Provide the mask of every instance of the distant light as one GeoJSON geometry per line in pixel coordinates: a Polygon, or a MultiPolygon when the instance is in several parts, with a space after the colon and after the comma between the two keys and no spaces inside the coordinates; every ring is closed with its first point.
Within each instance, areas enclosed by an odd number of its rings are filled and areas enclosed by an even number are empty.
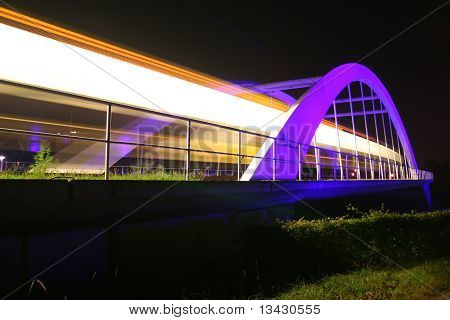
{"type": "Polygon", "coordinates": [[[73,130],[69,132],[72,134],[77,134],[77,131],[73,130]]]}
{"type": "Polygon", "coordinates": [[[4,161],[2,160],[6,159],[6,157],[2,155],[0,157],[0,161],[4,161]]]}

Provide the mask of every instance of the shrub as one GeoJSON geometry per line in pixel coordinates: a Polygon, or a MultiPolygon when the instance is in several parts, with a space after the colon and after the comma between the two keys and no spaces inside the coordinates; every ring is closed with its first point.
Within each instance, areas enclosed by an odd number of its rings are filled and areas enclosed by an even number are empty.
{"type": "Polygon", "coordinates": [[[54,157],[52,153],[50,145],[47,143],[43,142],[40,146],[40,150],[38,151],[34,157],[34,161],[32,166],[31,167],[31,171],[38,174],[40,173],[42,174],[46,172],[52,164],[54,160],[54,157]]]}
{"type": "Polygon", "coordinates": [[[382,210],[362,214],[360,218],[350,218],[346,217],[309,221],[303,220],[280,222],[275,226],[261,226],[249,228],[241,239],[243,247],[242,256],[245,269],[250,278],[257,279],[260,285],[269,286],[298,279],[307,280],[319,278],[326,275],[355,270],[366,267],[388,267],[414,263],[447,255],[450,248],[450,211],[423,213],[398,214],[382,210]]]}

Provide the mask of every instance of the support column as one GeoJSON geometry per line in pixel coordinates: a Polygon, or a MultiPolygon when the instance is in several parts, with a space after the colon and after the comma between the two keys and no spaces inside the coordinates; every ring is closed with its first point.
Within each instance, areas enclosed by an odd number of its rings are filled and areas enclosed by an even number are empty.
{"type": "Polygon", "coordinates": [[[396,137],[397,139],[397,145],[399,156],[400,168],[399,166],[401,179],[405,179],[404,170],[404,168],[402,158],[400,144],[399,138],[397,133],[396,137]]]}
{"type": "Polygon", "coordinates": [[[241,151],[242,145],[242,141],[241,143],[242,138],[241,135],[241,131],[238,131],[238,162],[237,167],[238,165],[237,176],[237,180],[240,181],[241,175],[241,157],[242,149],[241,151]]]}
{"type": "MultiPolygon", "coordinates": [[[[385,145],[387,157],[388,171],[389,176],[388,179],[391,179],[391,169],[390,162],[389,149],[387,143],[387,138],[386,133],[384,113],[381,113],[383,128],[384,135],[385,139],[385,145]]],[[[382,103],[380,99],[380,110],[382,110],[382,103]]]]}
{"type": "MultiPolygon", "coordinates": [[[[368,128],[367,121],[365,104],[364,93],[363,89],[362,82],[360,82],[360,88],[362,100],[363,109],[363,113],[365,128],[366,138],[368,147],[369,159],[369,165],[371,174],[371,178],[373,181],[374,177],[374,170],[373,168],[371,159],[372,159],[370,143],[368,132],[368,128]]],[[[367,178],[367,169],[366,171],[366,180],[367,178]]],[[[366,164],[366,159],[365,162],[366,164]]]]}
{"type": "MultiPolygon", "coordinates": [[[[374,112],[373,117],[374,115],[374,119],[375,127],[376,137],[378,149],[378,153],[379,163],[378,168],[379,166],[379,179],[384,179],[384,170],[382,169],[381,150],[379,140],[378,129],[376,113],[374,112]]],[[[374,99],[372,98],[371,103],[372,101],[372,107],[374,111],[375,111],[375,106],[374,99]]],[[[371,88],[371,96],[373,97],[373,91],[371,88]]]]}
{"type": "Polygon", "coordinates": [[[299,151],[299,156],[298,154],[299,162],[299,181],[303,180],[302,179],[302,146],[300,143],[298,147],[299,151]]]}
{"type": "Polygon", "coordinates": [[[333,162],[333,178],[336,182],[337,178],[336,165],[337,165],[336,156],[336,152],[333,151],[334,156],[333,159],[332,164],[333,162]]]}
{"type": "Polygon", "coordinates": [[[106,121],[106,134],[105,155],[104,178],[105,180],[109,180],[109,176],[110,158],[110,150],[111,130],[112,106],[108,104],[107,108],[106,121]]]}
{"type": "Polygon", "coordinates": [[[345,158],[346,166],[345,164],[346,176],[346,180],[349,180],[348,169],[348,154],[345,154],[345,158]]]}
{"type": "Polygon", "coordinates": [[[408,161],[406,157],[405,149],[403,148],[404,163],[405,173],[406,179],[410,179],[411,178],[410,176],[410,172],[408,164],[408,161]]]}
{"type": "Polygon", "coordinates": [[[339,180],[343,180],[343,170],[342,157],[340,143],[340,136],[338,126],[336,111],[336,103],[334,99],[333,101],[333,107],[335,123],[336,132],[338,144],[337,143],[339,161],[340,171],[340,175],[341,179],[339,180]]]}
{"type": "Polygon", "coordinates": [[[317,181],[321,180],[321,174],[320,157],[320,151],[317,145],[316,135],[314,135],[314,149],[315,153],[316,169],[316,179],[317,181]]]}
{"type": "Polygon", "coordinates": [[[276,140],[274,137],[273,141],[272,150],[272,180],[275,181],[276,179],[276,140]]]}
{"type": "Polygon", "coordinates": [[[392,126],[392,122],[388,114],[388,119],[390,127],[391,142],[394,154],[394,174],[396,179],[398,180],[399,178],[397,164],[397,159],[395,147],[393,136],[392,126]]]}
{"type": "Polygon", "coordinates": [[[353,137],[354,135],[355,151],[356,165],[357,171],[357,179],[359,180],[361,179],[360,168],[359,159],[357,142],[356,135],[355,127],[353,110],[352,99],[350,84],[349,83],[347,87],[348,89],[348,93],[350,106],[350,110],[352,123],[353,137]]]}
{"type": "Polygon", "coordinates": [[[186,154],[185,173],[185,180],[188,181],[189,181],[190,162],[190,144],[191,126],[191,121],[189,120],[187,121],[186,136],[186,154]]]}

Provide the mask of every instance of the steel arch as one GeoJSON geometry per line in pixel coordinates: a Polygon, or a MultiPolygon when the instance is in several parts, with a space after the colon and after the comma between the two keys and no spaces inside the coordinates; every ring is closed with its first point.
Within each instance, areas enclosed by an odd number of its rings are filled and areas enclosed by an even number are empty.
{"type": "Polygon", "coordinates": [[[339,66],[329,72],[324,76],[299,99],[283,116],[273,120],[269,127],[278,128],[273,130],[271,136],[277,138],[274,151],[274,139],[267,139],[257,154],[257,158],[253,159],[241,178],[242,181],[261,179],[284,179],[295,180],[299,171],[289,170],[288,166],[293,166],[298,160],[298,152],[289,146],[287,141],[294,141],[301,144],[310,144],[318,127],[330,106],[344,88],[352,82],[360,81],[372,89],[384,105],[392,121],[405,152],[406,158],[410,160],[412,168],[418,168],[411,145],[399,114],[389,93],[378,77],[368,68],[360,64],[352,63],[339,66]],[[270,158],[274,153],[279,161],[269,161],[260,158],[270,158]],[[272,176],[274,164],[276,166],[275,177],[272,176]]]}

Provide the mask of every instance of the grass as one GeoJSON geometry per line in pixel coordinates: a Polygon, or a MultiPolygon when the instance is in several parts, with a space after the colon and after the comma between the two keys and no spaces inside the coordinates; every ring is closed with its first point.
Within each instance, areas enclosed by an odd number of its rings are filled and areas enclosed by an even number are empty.
{"type": "Polygon", "coordinates": [[[312,300],[335,299],[450,299],[450,258],[445,258],[426,262],[416,266],[405,269],[396,268],[385,270],[364,269],[347,274],[330,276],[325,278],[318,283],[312,284],[301,283],[278,295],[275,299],[297,299],[312,300]]]}
{"type": "MultiPolygon", "coordinates": [[[[39,179],[47,180],[58,179],[87,180],[104,180],[104,176],[101,174],[82,174],[72,173],[58,174],[54,173],[32,172],[4,171],[0,173],[0,179],[24,180],[39,179]]],[[[186,179],[184,173],[169,171],[164,172],[155,170],[143,173],[134,173],[122,174],[110,173],[110,180],[128,180],[157,181],[181,181],[186,179]]],[[[199,181],[204,179],[203,175],[199,174],[190,174],[190,181],[199,181]]]]}
{"type": "Polygon", "coordinates": [[[389,270],[398,264],[407,266],[416,265],[449,256],[450,250],[450,210],[422,213],[395,213],[384,210],[373,210],[368,213],[351,213],[351,217],[345,217],[316,220],[299,220],[283,222],[273,225],[261,225],[248,227],[240,237],[241,249],[240,254],[242,269],[246,271],[246,280],[255,291],[266,296],[274,296],[288,285],[299,280],[309,283],[337,274],[346,274],[360,270],[389,270]]]}

